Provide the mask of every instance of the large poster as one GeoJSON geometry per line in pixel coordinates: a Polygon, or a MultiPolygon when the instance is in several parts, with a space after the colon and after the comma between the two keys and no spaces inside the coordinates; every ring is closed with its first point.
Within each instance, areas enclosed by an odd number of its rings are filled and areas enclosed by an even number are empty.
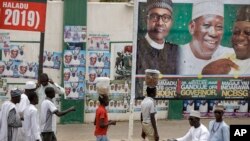
{"type": "Polygon", "coordinates": [[[231,0],[222,1],[216,0],[207,1],[198,0],[198,3],[191,1],[174,1],[173,6],[169,5],[161,5],[162,11],[153,8],[159,6],[154,3],[154,1],[148,0],[148,2],[140,0],[135,4],[136,8],[135,35],[134,45],[135,59],[133,66],[135,90],[135,98],[139,99],[144,97],[146,88],[144,80],[145,69],[156,69],[161,72],[163,76],[158,85],[157,99],[222,99],[238,100],[249,99],[250,65],[250,57],[249,48],[250,44],[247,38],[249,35],[246,34],[242,35],[250,24],[248,13],[250,5],[249,0],[241,0],[236,2],[231,0]],[[238,23],[242,21],[248,21],[246,26],[238,23]]]}

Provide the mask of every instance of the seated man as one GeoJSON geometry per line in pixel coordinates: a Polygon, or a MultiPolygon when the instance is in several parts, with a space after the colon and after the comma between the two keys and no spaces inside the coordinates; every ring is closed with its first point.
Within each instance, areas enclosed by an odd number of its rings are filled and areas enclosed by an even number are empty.
{"type": "Polygon", "coordinates": [[[187,133],[186,134],[186,135],[180,138],[174,139],[168,139],[168,141],[208,141],[209,137],[209,135],[210,135],[208,130],[204,125],[200,123],[200,113],[201,112],[197,111],[192,110],[190,113],[189,119],[188,119],[191,126],[191,127],[187,133]]]}

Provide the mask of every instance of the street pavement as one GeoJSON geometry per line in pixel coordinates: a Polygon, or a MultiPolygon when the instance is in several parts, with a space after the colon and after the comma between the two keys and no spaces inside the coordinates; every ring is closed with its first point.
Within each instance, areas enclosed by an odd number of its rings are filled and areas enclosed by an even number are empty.
{"type": "MultiPolygon", "coordinates": [[[[85,123],[83,124],[58,124],[57,127],[57,137],[58,141],[95,141],[94,131],[94,127],[93,123],[85,123]]],[[[188,121],[189,120],[161,120],[157,121],[158,130],[160,138],[160,141],[164,141],[168,139],[168,138],[179,137],[183,136],[189,129],[190,127],[188,121]]],[[[110,140],[111,141],[128,141],[128,130],[129,122],[127,121],[120,121],[114,126],[110,126],[108,130],[108,136],[110,140]]],[[[141,133],[141,126],[139,121],[134,121],[133,135],[132,137],[133,141],[142,141],[142,138],[140,137],[141,133]]],[[[250,125],[250,118],[227,118],[223,120],[229,124],[246,124],[250,125]]],[[[207,128],[208,126],[208,122],[213,119],[201,119],[201,121],[207,128]]]]}

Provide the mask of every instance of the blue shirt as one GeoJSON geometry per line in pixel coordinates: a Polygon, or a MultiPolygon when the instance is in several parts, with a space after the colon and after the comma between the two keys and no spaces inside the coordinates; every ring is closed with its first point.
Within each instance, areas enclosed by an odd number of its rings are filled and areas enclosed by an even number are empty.
{"type": "Polygon", "coordinates": [[[210,134],[209,141],[230,141],[229,127],[224,121],[220,122],[215,122],[217,121],[213,120],[209,122],[209,130],[210,134]]]}

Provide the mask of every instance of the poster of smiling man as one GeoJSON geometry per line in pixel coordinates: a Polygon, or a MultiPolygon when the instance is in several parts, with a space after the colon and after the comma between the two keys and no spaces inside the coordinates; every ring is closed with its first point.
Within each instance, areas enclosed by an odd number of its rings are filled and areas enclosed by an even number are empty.
{"type": "Polygon", "coordinates": [[[143,98],[143,94],[145,89],[144,80],[145,69],[155,69],[160,71],[163,78],[159,81],[164,81],[165,84],[161,83],[166,93],[157,93],[157,98],[162,99],[189,98],[193,99],[208,98],[232,99],[247,98],[248,94],[249,88],[245,87],[249,81],[250,72],[248,67],[250,66],[249,43],[245,30],[249,24],[249,11],[250,3],[246,0],[232,1],[234,0],[178,0],[174,1],[168,0],[139,0],[135,5],[135,24],[134,37],[135,55],[133,56],[136,60],[132,66],[134,66],[135,78],[134,84],[135,88],[135,98],[143,98]],[[239,97],[235,89],[243,91],[244,96],[239,97]],[[239,38],[241,32],[245,34],[242,37],[242,42],[239,38]],[[233,81],[237,81],[236,85],[232,85],[233,81]],[[175,85],[168,85],[170,81],[175,85]]]}

